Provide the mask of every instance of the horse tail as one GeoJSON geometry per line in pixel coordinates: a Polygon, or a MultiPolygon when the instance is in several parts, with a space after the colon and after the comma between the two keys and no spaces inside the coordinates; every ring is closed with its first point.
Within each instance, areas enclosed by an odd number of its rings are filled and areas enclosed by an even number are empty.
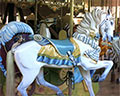
{"type": "Polygon", "coordinates": [[[15,78],[14,73],[14,60],[13,55],[11,51],[11,49],[7,54],[6,63],[7,61],[7,71],[6,84],[6,96],[16,96],[14,95],[15,93],[14,94],[15,87],[15,82],[14,84],[15,79],[13,78],[15,78]]]}
{"type": "MultiPolygon", "coordinates": [[[[32,29],[28,24],[21,22],[13,21],[9,23],[3,27],[0,31],[0,48],[1,50],[1,45],[5,46],[5,43],[10,41],[13,37],[14,36],[19,33],[30,33],[28,34],[33,35],[34,34],[32,29]]],[[[3,64],[2,63],[2,57],[0,54],[0,68],[6,77],[6,73],[7,73],[5,68],[3,64]]]]}

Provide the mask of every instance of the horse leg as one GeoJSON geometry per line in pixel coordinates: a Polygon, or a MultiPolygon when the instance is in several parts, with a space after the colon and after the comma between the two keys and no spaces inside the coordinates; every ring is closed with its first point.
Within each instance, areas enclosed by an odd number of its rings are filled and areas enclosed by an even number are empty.
{"type": "Polygon", "coordinates": [[[111,61],[106,61],[108,60],[100,61],[100,59],[97,63],[97,64],[91,62],[90,59],[89,59],[85,57],[81,57],[81,61],[80,64],[84,70],[88,71],[89,70],[94,70],[102,68],[106,68],[105,69],[98,81],[102,81],[105,80],[105,79],[107,76],[109,72],[113,65],[113,62],[111,61]]]}
{"type": "Polygon", "coordinates": [[[46,81],[45,81],[44,77],[43,68],[41,68],[38,76],[37,77],[37,82],[38,80],[37,84],[38,82],[40,86],[40,83],[42,85],[52,89],[53,90],[57,93],[57,96],[64,96],[61,90],[56,86],[51,84],[46,81]]]}
{"type": "Polygon", "coordinates": [[[113,65],[113,62],[111,61],[103,61],[103,65],[107,65],[104,72],[102,74],[100,78],[99,77],[99,81],[101,81],[105,80],[105,79],[110,71],[113,65]]]}
{"type": "Polygon", "coordinates": [[[92,82],[90,74],[90,71],[86,71],[81,67],[79,67],[79,69],[85,81],[89,91],[90,96],[95,96],[94,91],[93,93],[92,82]]]}
{"type": "Polygon", "coordinates": [[[29,85],[33,83],[33,82],[37,76],[39,72],[39,69],[26,69],[25,71],[24,69],[23,78],[21,82],[17,88],[18,90],[22,95],[23,96],[28,96],[26,90],[29,86],[29,85]]]}

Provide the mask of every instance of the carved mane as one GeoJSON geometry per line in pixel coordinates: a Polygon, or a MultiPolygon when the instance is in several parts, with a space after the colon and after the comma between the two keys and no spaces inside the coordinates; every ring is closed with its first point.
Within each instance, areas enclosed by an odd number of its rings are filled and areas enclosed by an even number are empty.
{"type": "Polygon", "coordinates": [[[91,12],[87,12],[84,17],[82,21],[81,21],[79,26],[78,24],[77,31],[78,33],[83,34],[87,34],[85,35],[90,36],[90,32],[92,32],[96,34],[99,30],[99,25],[101,22],[103,18],[102,17],[103,14],[105,14],[105,12],[99,9],[95,9],[91,12]]]}

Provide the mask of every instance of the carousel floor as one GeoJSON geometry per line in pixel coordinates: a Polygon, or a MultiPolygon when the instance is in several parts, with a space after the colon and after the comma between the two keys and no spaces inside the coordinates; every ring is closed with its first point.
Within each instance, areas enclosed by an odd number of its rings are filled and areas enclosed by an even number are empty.
{"type": "MultiPolygon", "coordinates": [[[[83,83],[78,83],[80,84],[76,84],[75,87],[75,88],[72,92],[72,96],[89,96],[89,92],[84,90],[84,88],[82,84],[83,83]]],[[[56,95],[49,94],[52,93],[52,90],[48,89],[46,89],[49,93],[44,92],[47,94],[43,94],[39,95],[41,94],[38,95],[36,92],[34,95],[31,96],[58,96],[56,95]]],[[[99,87],[98,83],[93,83],[93,88],[95,93],[97,93],[99,89],[99,87]]],[[[63,91],[64,95],[65,96],[70,96],[66,94],[68,94],[68,89],[66,89],[63,91]]]]}
{"type": "MultiPolygon", "coordinates": [[[[120,96],[120,84],[118,84],[115,82],[110,82],[111,78],[111,74],[109,72],[108,78],[107,76],[106,80],[103,81],[105,82],[100,82],[98,86],[98,83],[93,83],[93,88],[95,92],[96,94],[97,92],[96,96],[120,96]]],[[[81,88],[82,84],[78,84],[78,86],[76,86],[76,90],[74,90],[72,96],[89,96],[89,93],[88,92],[84,92],[83,88],[82,87],[81,88]]],[[[34,95],[31,96],[57,96],[55,95],[41,95],[34,94],[34,95]]],[[[115,75],[116,78],[120,77],[120,74],[117,72],[115,72],[116,76],[115,75]]],[[[69,95],[64,95],[67,96],[69,95]]],[[[20,94],[19,96],[21,96],[20,94]]]]}
{"type": "MultiPolygon", "coordinates": [[[[97,92],[96,96],[120,96],[120,84],[118,84],[116,82],[111,82],[110,80],[111,80],[111,74],[109,73],[109,75],[107,76],[106,80],[104,80],[104,81],[99,83],[99,91],[97,92]]],[[[115,78],[115,81],[117,78],[120,77],[120,74],[118,72],[115,72],[116,76],[115,76],[116,78],[115,78]]],[[[78,95],[74,94],[72,96],[89,96],[89,94],[84,94],[84,95],[82,95],[80,94],[80,95],[77,94],[78,95]]],[[[34,96],[48,96],[48,95],[34,95],[34,96]]],[[[52,96],[56,96],[56,95],[52,95],[52,96]]],[[[73,92],[73,93],[76,93],[76,92],[73,92]]],[[[65,96],[68,96],[68,95],[65,95],[65,96]]],[[[97,87],[98,87],[98,86],[97,87]]],[[[81,89],[80,89],[81,90],[81,89]]],[[[78,90],[77,90],[78,91],[78,90]]],[[[80,91],[79,91],[80,92],[80,91]]],[[[51,95],[50,95],[51,96],[51,95]]]]}
{"type": "MultiPolygon", "coordinates": [[[[110,73],[104,82],[100,82],[99,85],[100,89],[96,96],[120,96],[120,84],[118,84],[115,82],[110,82],[111,78],[111,74],[110,73]]],[[[120,78],[120,73],[117,72],[117,69],[115,73],[116,74],[115,77],[115,81],[119,76],[120,78]]]]}

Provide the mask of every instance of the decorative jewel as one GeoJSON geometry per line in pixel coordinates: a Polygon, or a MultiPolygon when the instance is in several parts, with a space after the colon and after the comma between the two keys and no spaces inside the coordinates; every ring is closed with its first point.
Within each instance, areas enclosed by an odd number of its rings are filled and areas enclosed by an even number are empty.
{"type": "Polygon", "coordinates": [[[96,36],[95,32],[92,31],[89,33],[90,37],[94,38],[96,36]]]}

